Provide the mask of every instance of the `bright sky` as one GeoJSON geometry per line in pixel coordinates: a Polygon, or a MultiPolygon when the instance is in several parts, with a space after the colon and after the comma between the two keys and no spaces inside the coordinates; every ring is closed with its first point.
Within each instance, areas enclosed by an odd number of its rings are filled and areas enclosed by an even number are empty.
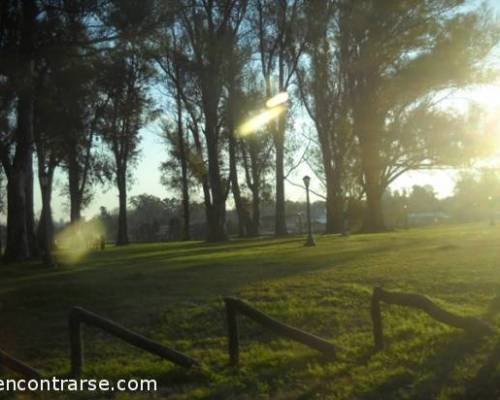
{"type": "MultiPolygon", "coordinates": [[[[160,175],[159,166],[167,157],[167,149],[154,127],[149,127],[142,130],[141,158],[133,172],[134,176],[134,182],[129,191],[129,197],[143,193],[148,193],[162,198],[177,196],[178,194],[168,190],[160,184],[160,175]]],[[[410,188],[416,184],[420,185],[429,184],[433,186],[440,197],[445,197],[452,194],[456,172],[448,169],[448,171],[412,172],[402,176],[393,184],[392,189],[410,188]]],[[[500,115],[500,83],[476,88],[454,95],[452,101],[457,104],[464,103],[468,100],[472,100],[481,104],[487,109],[491,118],[500,115]]],[[[111,210],[118,207],[118,197],[117,190],[110,184],[108,189],[97,187],[93,201],[83,213],[87,218],[99,213],[99,206],[104,206],[111,210]]],[[[68,219],[69,213],[64,196],[60,196],[60,189],[56,188],[54,192],[53,204],[54,216],[56,220],[63,219],[68,219]]],[[[308,167],[304,165],[294,171],[289,178],[294,182],[301,183],[303,175],[307,174],[312,175],[311,188],[319,192],[323,192],[321,186],[308,167]]],[[[293,200],[304,200],[304,191],[286,182],[285,192],[288,199],[293,200]]],[[[56,178],[56,186],[62,186],[66,179],[65,174],[58,174],[56,178]]],[[[500,0],[490,0],[490,4],[500,12],[500,0]]],[[[35,201],[35,208],[39,210],[40,196],[37,189],[35,201]]],[[[495,57],[493,62],[497,63],[499,58],[495,57]]],[[[288,132],[290,136],[295,132],[288,132]]]]}

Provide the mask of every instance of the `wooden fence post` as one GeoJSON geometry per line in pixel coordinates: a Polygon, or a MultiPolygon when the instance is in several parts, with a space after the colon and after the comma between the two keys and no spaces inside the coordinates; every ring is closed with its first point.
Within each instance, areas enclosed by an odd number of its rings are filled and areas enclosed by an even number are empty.
{"type": "Polygon", "coordinates": [[[81,326],[78,313],[78,309],[71,309],[69,316],[70,346],[70,350],[71,368],[70,373],[72,377],[80,377],[83,365],[83,356],[82,339],[81,326]]]}
{"type": "Polygon", "coordinates": [[[229,348],[231,364],[235,366],[238,362],[238,334],[236,318],[236,314],[239,313],[249,318],[278,335],[303,344],[320,352],[333,360],[336,356],[335,346],[329,342],[317,336],[280,322],[272,318],[266,314],[258,310],[239,299],[230,297],[224,299],[226,305],[228,326],[229,348]]]}
{"type": "Polygon", "coordinates": [[[476,335],[491,334],[493,331],[492,327],[483,321],[475,317],[458,315],[447,311],[440,307],[424,296],[419,294],[413,293],[395,292],[387,291],[380,287],[375,287],[373,291],[371,306],[371,314],[373,325],[373,332],[376,351],[382,350],[384,346],[382,317],[380,306],[381,302],[418,309],[425,312],[431,317],[440,322],[463,330],[476,335]]]}
{"type": "Polygon", "coordinates": [[[375,351],[379,351],[383,349],[384,345],[382,320],[380,304],[380,293],[381,289],[379,287],[375,287],[373,291],[371,302],[371,315],[373,326],[373,331],[375,346],[375,351]]]}
{"type": "Polygon", "coordinates": [[[89,311],[79,307],[75,307],[70,310],[69,318],[71,357],[71,375],[77,377],[81,375],[83,364],[83,353],[82,330],[81,325],[84,324],[98,328],[113,336],[118,338],[129,344],[168,360],[178,365],[188,368],[199,366],[199,363],[194,359],[173,349],[164,346],[159,343],[149,339],[118,324],[111,320],[107,319],[89,311]]]}
{"type": "Polygon", "coordinates": [[[228,348],[230,360],[230,366],[237,367],[239,363],[239,349],[238,326],[237,315],[236,310],[232,304],[230,299],[224,299],[225,303],[226,311],[227,322],[228,336],[228,348]]]}

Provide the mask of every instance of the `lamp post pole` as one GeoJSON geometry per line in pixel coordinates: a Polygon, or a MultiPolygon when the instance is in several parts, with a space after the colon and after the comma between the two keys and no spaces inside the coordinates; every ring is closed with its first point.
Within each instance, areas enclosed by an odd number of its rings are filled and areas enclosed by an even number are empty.
{"type": "Polygon", "coordinates": [[[404,206],[404,228],[407,229],[409,228],[408,213],[408,206],[406,203],[404,206]]]}
{"type": "Polygon", "coordinates": [[[306,190],[307,212],[308,235],[307,239],[304,245],[304,246],[309,247],[315,246],[315,242],[313,237],[312,234],[311,219],[310,202],[309,191],[310,177],[306,175],[303,179],[306,190]]]}
{"type": "Polygon", "coordinates": [[[493,196],[489,196],[488,198],[489,202],[490,222],[490,226],[494,226],[495,224],[495,220],[494,209],[493,204],[494,206],[493,200],[493,196]]]}

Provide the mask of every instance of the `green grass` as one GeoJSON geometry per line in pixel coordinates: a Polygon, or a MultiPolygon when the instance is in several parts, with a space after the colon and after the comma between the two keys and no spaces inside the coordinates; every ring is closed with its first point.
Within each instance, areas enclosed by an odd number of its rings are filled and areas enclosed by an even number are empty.
{"type": "MultiPolygon", "coordinates": [[[[71,306],[78,305],[113,319],[126,326],[203,361],[203,371],[189,372],[137,350],[90,328],[85,329],[85,376],[114,379],[125,377],[157,378],[162,386],[161,393],[155,398],[200,399],[500,399],[500,335],[480,339],[469,337],[462,331],[442,325],[421,312],[395,306],[382,306],[387,349],[374,355],[369,312],[370,297],[373,286],[380,285],[387,289],[417,292],[426,295],[450,311],[480,317],[500,328],[500,229],[483,224],[439,227],[373,235],[356,235],[346,238],[335,236],[318,236],[316,248],[303,248],[303,238],[236,240],[226,244],[208,244],[199,242],[132,245],[126,248],[111,248],[90,255],[81,264],[48,270],[34,264],[2,266],[0,270],[0,348],[26,361],[47,374],[63,374],[69,369],[67,315],[71,306]],[[339,348],[337,361],[327,360],[313,350],[277,337],[241,317],[241,367],[238,372],[228,367],[227,344],[222,296],[237,295],[275,318],[331,340],[339,348]]],[[[150,398],[145,393],[132,398],[150,398]]]]}

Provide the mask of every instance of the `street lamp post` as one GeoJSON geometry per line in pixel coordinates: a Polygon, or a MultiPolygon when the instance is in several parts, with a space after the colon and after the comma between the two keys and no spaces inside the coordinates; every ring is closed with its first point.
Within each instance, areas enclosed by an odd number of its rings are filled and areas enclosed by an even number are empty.
{"type": "Polygon", "coordinates": [[[408,213],[408,205],[406,204],[405,203],[403,207],[404,209],[404,228],[407,229],[409,228],[408,213]]]}
{"type": "Polygon", "coordinates": [[[307,239],[304,245],[304,246],[309,247],[315,246],[315,242],[312,234],[311,221],[310,202],[309,191],[310,177],[306,175],[303,179],[304,184],[306,189],[307,213],[308,235],[307,239]]]}
{"type": "Polygon", "coordinates": [[[493,196],[489,196],[488,198],[489,202],[490,221],[490,226],[494,226],[495,224],[494,206],[493,200],[493,196]]]}

